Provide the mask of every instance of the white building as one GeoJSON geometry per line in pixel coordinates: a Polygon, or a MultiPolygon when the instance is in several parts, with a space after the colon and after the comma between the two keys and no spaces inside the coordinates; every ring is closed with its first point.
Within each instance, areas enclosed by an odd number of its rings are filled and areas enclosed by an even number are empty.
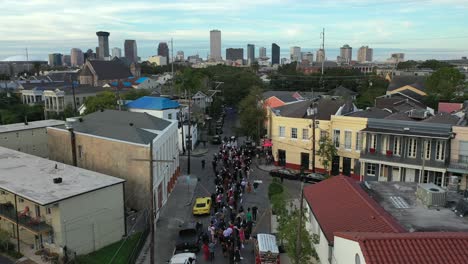
{"type": "Polygon", "coordinates": [[[183,61],[185,60],[184,53],[183,51],[177,51],[176,57],[176,61],[183,61]]]}
{"type": "Polygon", "coordinates": [[[291,62],[299,62],[301,59],[301,48],[296,46],[294,46],[290,48],[290,58],[291,62]]]}
{"type": "Polygon", "coordinates": [[[209,58],[212,60],[216,61],[220,61],[222,60],[221,53],[221,31],[219,30],[211,30],[210,33],[210,54],[209,58]]]}
{"type": "Polygon", "coordinates": [[[112,57],[116,57],[118,58],[122,57],[121,52],[123,51],[120,48],[116,47],[115,46],[112,50],[112,57]]]}
{"type": "Polygon", "coordinates": [[[126,233],[124,207],[124,180],[99,173],[41,158],[20,152],[0,147],[0,228],[10,234],[15,245],[20,241],[20,251],[29,258],[40,261],[40,256],[35,256],[34,251],[44,248],[63,256],[63,248],[67,248],[69,256],[75,254],[87,254],[120,240],[126,233]]]}
{"type": "Polygon", "coordinates": [[[5,125],[0,126],[0,146],[45,158],[48,158],[47,135],[46,127],[52,127],[64,125],[65,121],[49,119],[51,120],[45,120],[20,123],[5,125]]]}
{"type": "Polygon", "coordinates": [[[150,63],[154,63],[158,66],[163,66],[167,65],[167,58],[163,56],[155,55],[154,56],[150,56],[148,59],[148,60],[150,63]]]}

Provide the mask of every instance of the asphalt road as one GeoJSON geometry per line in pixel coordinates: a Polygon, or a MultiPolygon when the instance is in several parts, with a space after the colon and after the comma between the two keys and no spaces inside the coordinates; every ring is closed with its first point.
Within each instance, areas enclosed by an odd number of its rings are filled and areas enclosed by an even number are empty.
{"type": "Polygon", "coordinates": [[[15,263],[8,258],[0,255],[0,264],[12,264],[15,263]]]}
{"type": "MultiPolygon", "coordinates": [[[[179,182],[176,188],[180,188],[177,192],[173,192],[164,208],[157,225],[155,250],[156,254],[156,263],[159,264],[167,263],[173,253],[178,227],[182,223],[186,221],[202,221],[204,230],[208,227],[209,221],[209,216],[195,217],[191,214],[193,202],[188,203],[189,197],[193,192],[195,198],[198,197],[210,196],[215,191],[214,176],[211,166],[211,161],[214,153],[218,151],[219,145],[206,144],[209,150],[203,157],[191,157],[191,168],[190,181],[179,182]],[[204,158],[206,162],[206,168],[202,170],[201,162],[204,158]]],[[[255,205],[260,209],[257,218],[257,222],[253,230],[253,234],[260,233],[270,233],[271,225],[271,216],[270,205],[267,194],[269,184],[272,180],[268,173],[260,170],[253,165],[254,170],[251,175],[251,179],[262,181],[256,193],[245,194],[243,198],[243,207],[246,209],[255,205]]],[[[222,137],[234,135],[232,128],[237,124],[236,113],[228,113],[225,119],[223,129],[224,133],[222,137]]],[[[228,263],[227,259],[222,256],[220,245],[217,245],[214,261],[205,262],[201,252],[197,254],[197,263],[203,264],[208,263],[221,264],[228,263]]],[[[252,243],[246,243],[245,247],[240,251],[243,258],[242,263],[255,263],[252,243]]],[[[294,197],[298,196],[300,188],[300,183],[286,180],[284,182],[287,191],[294,197]]],[[[187,156],[181,157],[181,169],[183,174],[186,174],[187,168],[187,156]]],[[[239,145],[243,143],[243,138],[239,138],[239,145]]]]}

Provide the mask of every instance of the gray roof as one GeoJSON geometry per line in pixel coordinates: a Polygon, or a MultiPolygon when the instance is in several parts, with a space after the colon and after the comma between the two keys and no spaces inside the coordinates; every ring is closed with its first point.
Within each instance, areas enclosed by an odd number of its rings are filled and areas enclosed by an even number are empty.
{"type": "Polygon", "coordinates": [[[267,99],[274,96],[285,103],[288,103],[298,101],[294,96],[293,98],[293,94],[297,92],[294,91],[267,91],[263,93],[263,99],[267,99]]]}
{"type": "Polygon", "coordinates": [[[132,76],[129,67],[125,66],[125,64],[121,62],[116,60],[107,61],[95,60],[91,60],[93,61],[88,61],[98,76],[99,80],[108,80],[121,79],[125,79],[132,76]]]}
{"type": "Polygon", "coordinates": [[[0,188],[41,205],[48,205],[62,200],[124,182],[124,180],[99,173],[45,159],[24,153],[0,147],[0,169],[1,173],[0,182],[0,188]],[[53,184],[53,178],[61,177],[64,180],[59,184],[53,184]]]}
{"type": "Polygon", "coordinates": [[[64,125],[65,122],[61,120],[49,119],[48,120],[44,120],[28,122],[27,126],[24,122],[22,123],[18,123],[6,125],[0,125],[0,133],[12,132],[31,129],[41,128],[64,125]]]}
{"type": "MultiPolygon", "coordinates": [[[[33,89],[45,91],[43,90],[54,90],[59,89],[63,91],[68,95],[73,93],[72,86],[70,83],[56,82],[54,83],[36,83],[22,84],[24,88],[24,90],[33,90],[33,89]]],[[[75,85],[74,90],[75,90],[75,94],[92,94],[102,92],[111,89],[107,89],[102,87],[97,87],[86,85],[75,85]]]]}
{"type": "Polygon", "coordinates": [[[78,132],[124,141],[140,144],[148,144],[157,136],[157,132],[161,131],[168,127],[173,122],[144,113],[110,110],[102,110],[79,118],[78,121],[72,123],[74,130],[78,132]]]}
{"type": "Polygon", "coordinates": [[[398,93],[396,94],[387,95],[380,97],[375,98],[376,107],[382,109],[386,108],[394,112],[408,111],[414,109],[426,109],[425,105],[411,98],[408,98],[406,95],[398,93]]]}
{"type": "MultiPolygon", "coordinates": [[[[330,120],[331,116],[335,114],[341,106],[345,105],[347,109],[346,108],[345,112],[350,112],[352,105],[352,103],[342,100],[326,99],[322,99],[317,102],[318,104],[317,108],[318,112],[316,118],[320,120],[330,120]]],[[[311,105],[314,101],[300,101],[282,106],[272,109],[276,114],[280,116],[296,118],[311,118],[312,116],[307,116],[307,110],[311,105]]]]}
{"type": "Polygon", "coordinates": [[[369,118],[367,126],[363,131],[392,134],[407,135],[409,136],[414,135],[433,137],[448,138],[451,134],[451,125],[445,124],[436,124],[424,122],[407,121],[399,120],[392,120],[388,118],[384,119],[379,119],[369,118]]]}
{"type": "Polygon", "coordinates": [[[356,117],[371,118],[384,118],[392,114],[392,113],[386,110],[380,109],[375,107],[371,107],[363,111],[359,111],[347,114],[345,115],[348,116],[356,117]]]}
{"type": "Polygon", "coordinates": [[[414,76],[410,75],[412,76],[392,76],[391,82],[390,83],[387,89],[387,91],[392,91],[407,85],[410,85],[422,91],[425,91],[425,87],[424,82],[425,84],[426,77],[422,76],[414,76]]]}
{"type": "Polygon", "coordinates": [[[441,112],[427,119],[420,121],[423,122],[432,123],[447,124],[456,125],[460,122],[460,118],[454,115],[447,113],[445,113],[441,112]]]}
{"type": "Polygon", "coordinates": [[[328,94],[334,96],[349,97],[358,95],[358,93],[341,85],[331,90],[330,91],[328,94]]]}

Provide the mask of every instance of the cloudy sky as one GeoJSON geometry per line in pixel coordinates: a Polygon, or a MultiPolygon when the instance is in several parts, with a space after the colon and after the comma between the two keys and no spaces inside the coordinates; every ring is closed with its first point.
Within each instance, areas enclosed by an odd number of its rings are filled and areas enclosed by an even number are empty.
{"type": "Polygon", "coordinates": [[[205,58],[209,47],[209,29],[218,29],[222,31],[222,47],[246,47],[247,43],[253,43],[257,46],[266,46],[269,54],[272,41],[278,43],[282,48],[282,53],[287,53],[290,46],[297,45],[312,51],[320,46],[320,31],[326,27],[326,46],[332,55],[341,46],[346,43],[357,49],[361,45],[374,46],[377,59],[383,59],[384,53],[390,50],[402,50],[409,55],[427,57],[447,56],[455,58],[468,55],[468,0],[248,0],[108,0],[0,0],[1,9],[0,40],[0,59],[10,56],[24,53],[26,47],[32,55],[44,57],[53,52],[69,53],[70,49],[76,47],[86,50],[97,46],[97,38],[95,32],[101,30],[110,32],[110,47],[123,47],[123,39],[136,39],[138,46],[138,55],[144,58],[155,53],[158,42],[174,39],[174,50],[184,50],[187,55],[198,53],[205,58]]]}

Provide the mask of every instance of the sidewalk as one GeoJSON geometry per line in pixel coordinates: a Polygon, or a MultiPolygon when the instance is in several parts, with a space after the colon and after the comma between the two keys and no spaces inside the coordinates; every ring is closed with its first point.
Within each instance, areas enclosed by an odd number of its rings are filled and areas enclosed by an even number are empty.
{"type": "MultiPolygon", "coordinates": [[[[200,157],[208,153],[209,149],[201,146],[197,146],[194,150],[191,151],[191,156],[196,157],[200,157]]],[[[187,152],[184,154],[180,153],[180,156],[187,156],[187,152]]]]}
{"type": "Polygon", "coordinates": [[[274,164],[268,165],[263,165],[258,163],[258,160],[255,160],[255,164],[257,168],[261,170],[267,172],[271,172],[269,171],[276,169],[280,169],[284,167],[276,166],[274,164]]]}
{"type": "MultiPolygon", "coordinates": [[[[155,230],[155,248],[160,249],[155,251],[155,255],[156,263],[165,263],[172,255],[174,245],[173,241],[175,241],[179,227],[181,224],[188,220],[191,214],[191,210],[187,208],[187,204],[190,206],[192,202],[198,181],[196,177],[190,177],[188,183],[187,180],[186,175],[181,175],[178,180],[166,203],[159,212],[159,217],[157,220],[155,230]]],[[[150,264],[150,253],[149,249],[150,237],[148,236],[147,240],[136,262],[138,264],[150,264]]]]}

